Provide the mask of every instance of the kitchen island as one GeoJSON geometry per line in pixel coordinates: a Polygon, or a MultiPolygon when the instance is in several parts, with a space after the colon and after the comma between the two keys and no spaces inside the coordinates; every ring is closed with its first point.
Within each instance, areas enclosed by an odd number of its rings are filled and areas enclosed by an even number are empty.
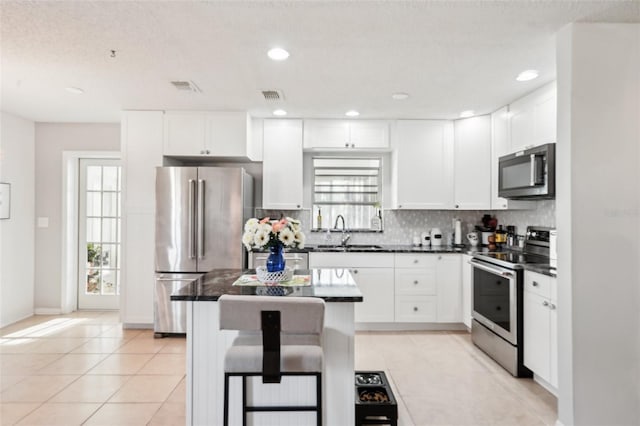
{"type": "MultiPolygon", "coordinates": [[[[223,413],[224,356],[238,332],[219,329],[219,313],[217,300],[223,294],[246,295],[272,295],[322,298],[326,301],[325,324],[322,343],[324,359],[323,384],[323,424],[332,426],[352,425],[354,421],[354,304],[363,300],[361,292],[347,269],[316,269],[295,271],[299,275],[311,275],[310,286],[237,286],[231,285],[243,274],[254,272],[237,269],[217,269],[186,285],[170,297],[173,301],[187,301],[187,382],[186,425],[222,425],[223,413]]],[[[291,404],[305,404],[316,397],[312,379],[301,377],[290,380],[285,380],[278,386],[262,384],[259,378],[249,386],[249,401],[253,403],[278,404],[285,401],[291,404]]],[[[308,413],[266,413],[261,415],[260,424],[291,425],[315,424],[315,415],[308,413]]],[[[240,386],[232,384],[230,399],[230,425],[241,424],[241,399],[240,386]]],[[[250,414],[248,424],[252,424],[250,414]]]]}

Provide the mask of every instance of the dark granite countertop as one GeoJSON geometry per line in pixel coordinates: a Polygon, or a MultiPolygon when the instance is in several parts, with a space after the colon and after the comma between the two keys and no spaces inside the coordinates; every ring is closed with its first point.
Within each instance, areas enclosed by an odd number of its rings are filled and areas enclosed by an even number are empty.
{"type": "MultiPolygon", "coordinates": [[[[331,246],[315,245],[310,245],[302,249],[285,249],[285,252],[291,253],[300,252],[344,252],[348,253],[357,252],[369,252],[392,253],[467,253],[469,250],[469,246],[454,247],[445,245],[437,247],[427,247],[407,245],[388,245],[366,244],[359,244],[357,245],[349,245],[345,248],[338,245],[331,246]]],[[[267,252],[264,250],[254,250],[254,252],[267,252]]]]}
{"type": "Polygon", "coordinates": [[[216,301],[223,294],[244,295],[270,295],[308,297],[318,297],[323,299],[327,302],[363,302],[363,296],[348,269],[326,269],[296,270],[294,274],[305,275],[311,275],[311,286],[235,286],[231,285],[243,274],[254,274],[256,270],[228,269],[216,269],[187,284],[171,295],[171,300],[178,301],[216,301]]]}
{"type": "Polygon", "coordinates": [[[530,271],[553,277],[555,278],[557,276],[557,272],[556,267],[553,267],[549,264],[523,264],[523,269],[526,271],[530,271]]]}

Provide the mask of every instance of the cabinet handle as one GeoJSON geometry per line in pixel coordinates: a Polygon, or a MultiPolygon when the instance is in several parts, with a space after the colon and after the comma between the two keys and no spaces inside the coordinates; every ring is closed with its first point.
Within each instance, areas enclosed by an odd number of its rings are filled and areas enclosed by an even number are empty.
{"type": "Polygon", "coordinates": [[[351,146],[351,148],[355,148],[355,144],[352,143],[351,146]]]}
{"type": "Polygon", "coordinates": [[[298,204],[297,207],[298,208],[302,207],[298,204]]]}
{"type": "Polygon", "coordinates": [[[549,302],[547,301],[543,301],[542,305],[546,307],[549,306],[549,302]]]}
{"type": "Polygon", "coordinates": [[[442,260],[442,256],[440,254],[438,257],[438,260],[442,260]]]}
{"type": "Polygon", "coordinates": [[[539,285],[538,282],[534,281],[533,280],[532,285],[533,287],[537,287],[539,285]]]}
{"type": "Polygon", "coordinates": [[[549,304],[549,309],[554,310],[556,309],[556,305],[552,303],[549,304]]]}
{"type": "Polygon", "coordinates": [[[349,143],[345,143],[345,147],[348,148],[349,147],[349,143]]]}
{"type": "Polygon", "coordinates": [[[419,263],[419,260],[418,259],[414,259],[413,263],[415,264],[419,263]]]}
{"type": "Polygon", "coordinates": [[[205,152],[206,154],[210,154],[210,150],[206,150],[205,152]]]}
{"type": "Polygon", "coordinates": [[[414,312],[417,312],[418,311],[418,307],[414,306],[413,309],[414,312]]]}
{"type": "Polygon", "coordinates": [[[398,208],[402,208],[402,205],[398,205],[398,208]]]}
{"type": "Polygon", "coordinates": [[[201,149],[200,154],[204,154],[204,150],[202,150],[201,149]]]}
{"type": "Polygon", "coordinates": [[[356,270],[355,268],[353,271],[354,274],[357,274],[358,272],[357,268],[356,270]]]}
{"type": "Polygon", "coordinates": [[[456,209],[460,207],[459,206],[457,203],[455,206],[456,209]]]}
{"type": "Polygon", "coordinates": [[[502,207],[505,208],[508,206],[505,204],[503,204],[502,207]]]}
{"type": "Polygon", "coordinates": [[[414,280],[413,284],[416,285],[419,283],[418,280],[414,280]]]}

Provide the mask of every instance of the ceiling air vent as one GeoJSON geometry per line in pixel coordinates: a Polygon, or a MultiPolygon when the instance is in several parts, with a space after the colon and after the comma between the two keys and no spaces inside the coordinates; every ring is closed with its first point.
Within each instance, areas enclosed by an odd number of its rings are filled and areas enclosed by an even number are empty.
{"type": "Polygon", "coordinates": [[[177,90],[182,91],[187,91],[192,92],[201,93],[201,91],[199,87],[192,81],[171,81],[171,83],[177,90]]]}
{"type": "Polygon", "coordinates": [[[264,90],[263,89],[262,94],[263,95],[265,100],[270,101],[279,101],[284,100],[284,96],[281,90],[264,90]]]}

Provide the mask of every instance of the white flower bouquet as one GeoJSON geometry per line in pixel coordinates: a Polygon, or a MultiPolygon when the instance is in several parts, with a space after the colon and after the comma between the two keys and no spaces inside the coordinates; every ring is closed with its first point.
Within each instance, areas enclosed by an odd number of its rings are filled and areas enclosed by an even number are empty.
{"type": "Polygon", "coordinates": [[[254,248],[259,249],[282,246],[292,248],[304,248],[305,236],[301,230],[300,221],[288,217],[277,220],[271,220],[268,216],[260,220],[256,218],[249,219],[245,224],[242,242],[248,251],[254,248]]]}

